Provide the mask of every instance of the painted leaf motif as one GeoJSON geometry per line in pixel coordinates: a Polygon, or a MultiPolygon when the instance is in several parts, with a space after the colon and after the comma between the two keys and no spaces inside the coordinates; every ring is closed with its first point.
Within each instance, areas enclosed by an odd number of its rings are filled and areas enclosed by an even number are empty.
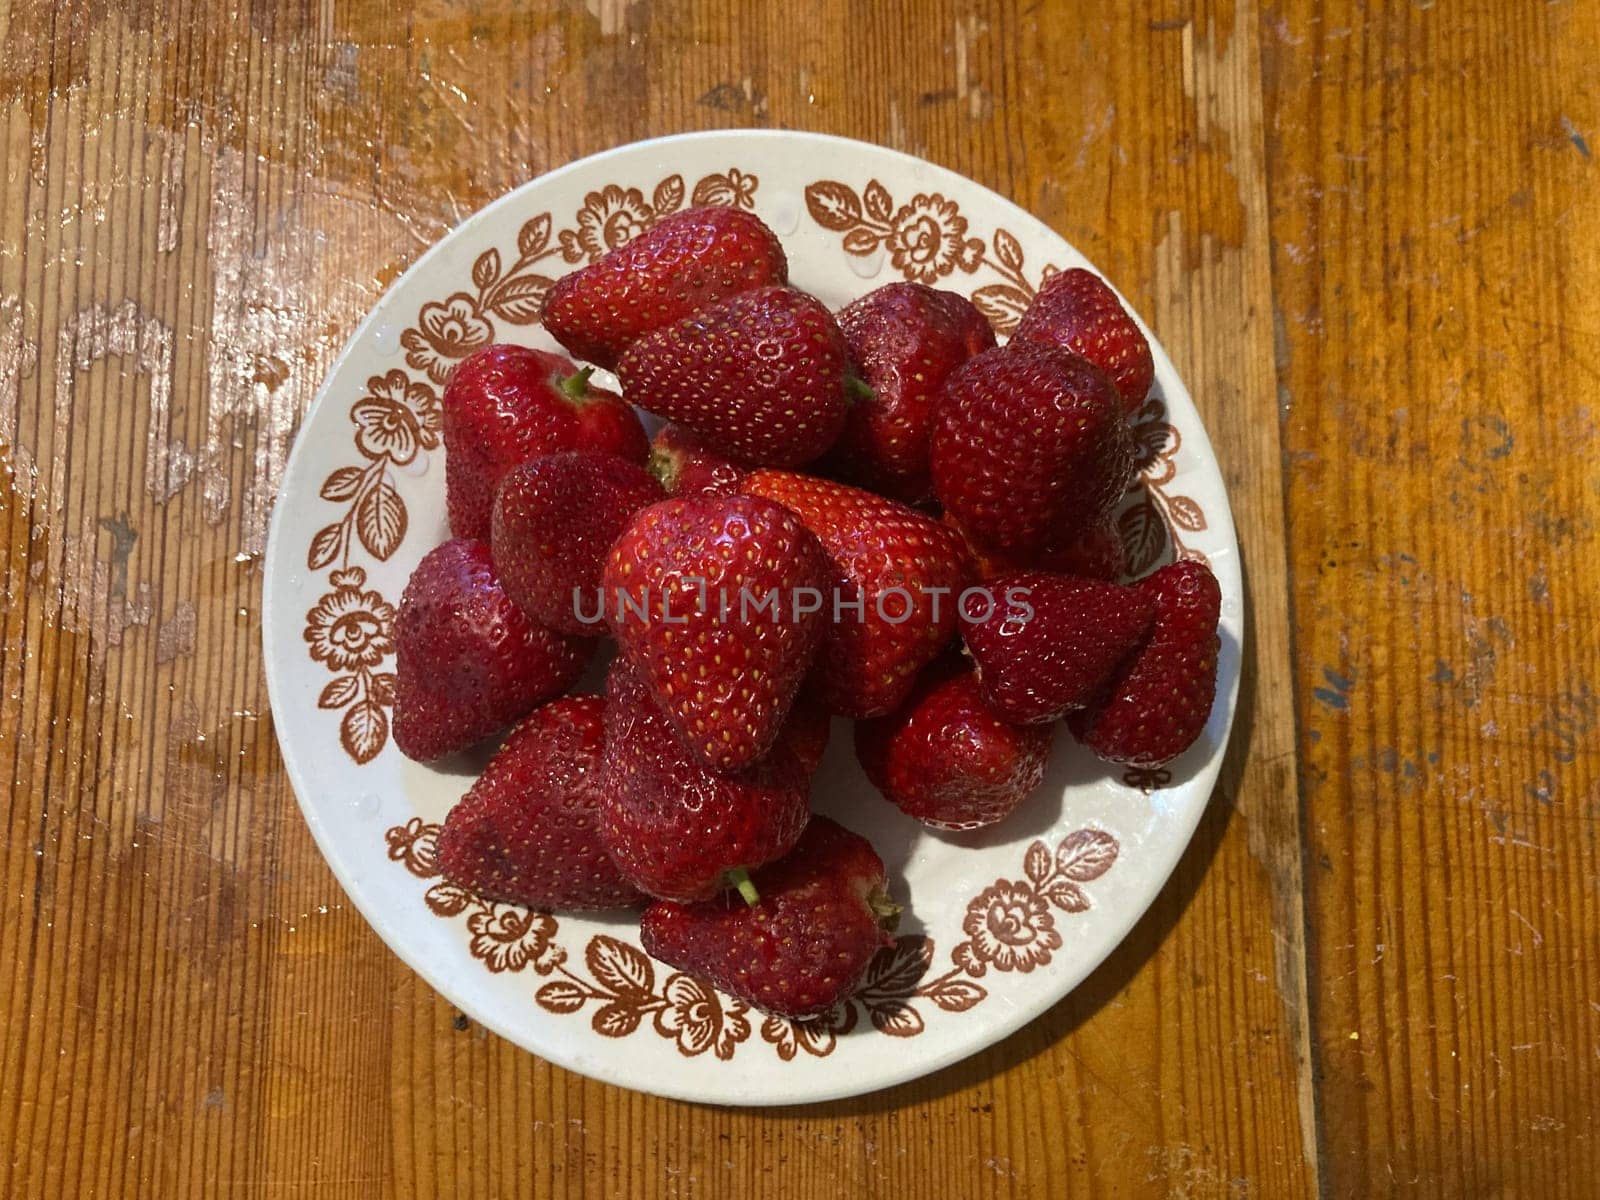
{"type": "Polygon", "coordinates": [[[860,201],[854,190],[841,182],[826,180],[810,184],[804,191],[808,210],[815,221],[826,229],[841,232],[851,229],[863,221],[863,213],[860,201]]]}
{"type": "Polygon", "coordinates": [[[407,526],[407,512],[399,494],[386,480],[381,480],[378,485],[367,492],[357,509],[356,518],[357,533],[364,547],[378,560],[387,560],[403,541],[407,526]]]}
{"type": "Polygon", "coordinates": [[[925,1028],[923,1019],[915,1008],[901,1001],[892,1000],[868,1005],[869,1018],[876,1029],[888,1035],[898,1037],[911,1037],[920,1034],[925,1028]]]}
{"type": "Polygon", "coordinates": [[[695,186],[692,196],[692,203],[696,206],[718,206],[729,207],[737,205],[738,197],[737,191],[733,188],[727,176],[719,174],[710,174],[699,180],[695,186]]]}
{"type": "MultiPolygon", "coordinates": [[[[1064,880],[1059,880],[1046,889],[1042,893],[1052,904],[1066,912],[1075,913],[1086,911],[1090,906],[1088,898],[1077,884],[1064,880]]],[[[1025,971],[1031,968],[1023,967],[1025,971]]]]}
{"type": "Polygon", "coordinates": [[[329,682],[324,688],[318,698],[318,707],[325,709],[335,709],[342,708],[356,698],[359,691],[359,683],[356,677],[352,675],[338,676],[329,682]]]}
{"type": "Polygon", "coordinates": [[[850,231],[843,240],[843,248],[849,253],[860,256],[869,254],[876,249],[880,241],[880,235],[867,226],[858,226],[850,231]]]}
{"type": "Polygon", "coordinates": [[[458,885],[447,881],[442,881],[431,886],[425,894],[425,902],[430,910],[438,916],[447,918],[458,915],[477,902],[476,897],[470,892],[458,885]]]}
{"type": "Polygon", "coordinates": [[[313,538],[308,551],[308,568],[314,571],[328,566],[339,554],[342,542],[342,525],[334,524],[323,528],[313,538]]]}
{"type": "Polygon", "coordinates": [[[1008,333],[1014,331],[1029,303],[1029,297],[1019,289],[1009,284],[991,284],[977,289],[972,295],[973,303],[999,333],[1008,333]]]}
{"type": "Polygon", "coordinates": [[[1198,532],[1206,529],[1206,518],[1198,503],[1188,497],[1180,495],[1170,495],[1166,497],[1169,515],[1176,526],[1188,532],[1198,532]]]}
{"type": "Polygon", "coordinates": [[[886,223],[891,220],[894,208],[892,199],[886,188],[877,180],[873,179],[868,184],[864,192],[865,208],[867,215],[880,222],[886,223]]]}
{"type": "Polygon", "coordinates": [[[1005,266],[1020,271],[1024,261],[1022,248],[1017,239],[1006,229],[997,229],[992,239],[996,260],[1005,266]]]}
{"type": "Polygon", "coordinates": [[[532,258],[547,248],[552,227],[551,215],[547,212],[532,218],[523,224],[519,231],[517,240],[519,254],[525,258],[532,258]]]}
{"type": "Polygon", "coordinates": [[[497,249],[491,247],[478,256],[472,268],[472,278],[475,285],[481,290],[488,288],[498,281],[501,275],[501,260],[497,249]]]}
{"type": "Polygon", "coordinates": [[[1056,870],[1069,879],[1081,882],[1091,881],[1103,875],[1116,860],[1119,850],[1117,841],[1111,834],[1095,829],[1079,829],[1068,835],[1058,846],[1055,857],[1056,870]]]}
{"type": "Polygon", "coordinates": [[[388,716],[383,708],[369,700],[364,700],[347,709],[340,726],[341,741],[348,753],[360,764],[370,762],[382,749],[388,738],[388,716]]]}
{"type": "Polygon", "coordinates": [[[681,175],[673,174],[660,182],[655,188],[652,199],[652,206],[657,217],[663,216],[676,211],[682,205],[685,193],[685,184],[681,175]]]}
{"type": "Polygon", "coordinates": [[[592,1026],[596,1032],[609,1037],[624,1037],[634,1032],[639,1026],[643,1011],[637,999],[608,1003],[597,1009],[592,1018],[592,1026]]]}
{"type": "Polygon", "coordinates": [[[884,947],[877,951],[864,978],[863,990],[885,996],[910,995],[926,972],[933,957],[933,941],[920,934],[900,936],[892,947],[884,947]]]}
{"type": "Polygon", "coordinates": [[[1118,532],[1126,549],[1129,573],[1136,576],[1143,574],[1159,562],[1167,548],[1167,531],[1159,510],[1146,498],[1122,513],[1118,520],[1118,532]]]}
{"type": "Polygon", "coordinates": [[[1024,870],[1030,880],[1036,885],[1042,884],[1051,873],[1051,856],[1047,846],[1042,841],[1036,840],[1029,846],[1024,858],[1024,870]]]}
{"type": "Polygon", "coordinates": [[[966,1011],[985,999],[987,995],[986,990],[977,984],[963,978],[950,978],[934,985],[924,992],[941,1009],[948,1012],[961,1012],[966,1011]]]}
{"type": "Polygon", "coordinates": [[[496,291],[491,308],[492,313],[511,324],[531,324],[539,321],[543,297],[553,281],[543,275],[526,274],[510,279],[496,291]]]}
{"type": "Polygon", "coordinates": [[[323,484],[319,493],[323,499],[336,502],[346,501],[354,497],[359,490],[365,473],[362,468],[350,466],[339,468],[330,474],[323,484]]]}
{"type": "Polygon", "coordinates": [[[649,959],[642,951],[615,938],[605,935],[598,935],[590,940],[585,952],[585,959],[591,973],[604,988],[618,996],[646,997],[652,993],[654,980],[653,971],[649,959]]]}
{"type": "Polygon", "coordinates": [[[586,1000],[586,993],[576,984],[566,980],[554,980],[541,986],[536,993],[536,1000],[539,1005],[549,1011],[559,1014],[568,1014],[576,1012],[582,1008],[586,1000]]]}
{"type": "Polygon", "coordinates": [[[373,675],[369,682],[369,696],[374,702],[387,707],[392,707],[394,703],[396,677],[394,673],[385,672],[373,675]]]}

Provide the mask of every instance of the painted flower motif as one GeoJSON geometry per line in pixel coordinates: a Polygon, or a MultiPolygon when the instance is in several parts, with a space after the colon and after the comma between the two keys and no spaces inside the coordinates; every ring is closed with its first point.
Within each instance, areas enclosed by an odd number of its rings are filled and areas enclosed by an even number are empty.
{"type": "Polygon", "coordinates": [[[454,293],[444,303],[428,302],[420,308],[418,326],[404,330],[401,340],[406,352],[406,362],[415,369],[425,371],[436,384],[444,383],[455,361],[465,357],[475,349],[488,343],[493,335],[493,328],[481,315],[473,298],[465,293],[454,293]]]}
{"type": "Polygon", "coordinates": [[[365,572],[359,566],[333,572],[330,577],[334,590],[323,596],[307,614],[307,623],[303,633],[313,659],[326,663],[333,671],[374,667],[393,651],[394,607],[377,592],[365,589],[365,572]]]}
{"type": "Polygon", "coordinates": [[[1148,398],[1129,422],[1135,450],[1135,471],[1153,485],[1159,486],[1171,480],[1176,471],[1175,458],[1180,442],[1179,431],[1168,422],[1165,405],[1160,398],[1148,398]]]}
{"type": "Polygon", "coordinates": [[[981,260],[984,247],[982,240],[966,238],[968,224],[955,203],[936,193],[932,195],[919,194],[893,216],[890,233],[885,240],[893,264],[906,278],[927,284],[950,274],[958,266],[967,273],[975,270],[981,260]]]}
{"type": "Polygon", "coordinates": [[[972,976],[983,976],[989,963],[1000,971],[1020,971],[1025,973],[1049,962],[1052,952],[1062,944],[1047,902],[1025,882],[1000,880],[969,903],[962,928],[969,938],[953,951],[953,960],[972,976]]]}
{"type": "Polygon", "coordinates": [[[395,464],[403,465],[412,461],[419,450],[433,450],[439,445],[442,420],[440,403],[433,389],[426,384],[412,381],[405,372],[395,369],[382,376],[369,378],[367,394],[352,407],[351,418],[357,428],[355,438],[358,449],[368,458],[376,459],[387,455],[395,464]]]}
{"type": "Polygon", "coordinates": [[[421,878],[430,878],[439,874],[436,839],[441,827],[414,816],[403,825],[390,827],[385,835],[389,860],[403,863],[408,871],[421,878]]]}
{"type": "Polygon", "coordinates": [[[609,250],[625,244],[644,231],[654,218],[654,211],[637,188],[625,189],[610,183],[598,192],[591,192],[586,196],[584,206],[577,214],[577,230],[563,230],[561,237],[564,258],[571,263],[587,257],[592,263],[609,250]]]}
{"type": "Polygon", "coordinates": [[[506,904],[493,903],[469,914],[467,926],[471,938],[469,948],[471,954],[484,962],[492,973],[520,971],[531,963],[538,974],[547,974],[565,961],[565,951],[553,943],[558,923],[549,915],[506,904]]]}
{"type": "Polygon", "coordinates": [[[692,201],[695,205],[716,205],[754,210],[754,194],[759,182],[758,177],[741,171],[737,168],[730,168],[726,173],[708,175],[698,182],[693,192],[692,201]]]}
{"type": "Polygon", "coordinates": [[[774,1046],[780,1059],[789,1062],[801,1051],[815,1057],[826,1057],[835,1049],[838,1036],[849,1032],[857,1023],[857,1008],[846,1000],[819,1017],[804,1021],[797,1021],[770,1015],[765,1018],[760,1028],[761,1038],[774,1046]]]}
{"type": "Polygon", "coordinates": [[[719,1059],[731,1059],[736,1045],[749,1037],[750,1027],[745,1015],[746,1005],[734,1000],[725,1011],[716,992],[696,979],[682,974],[674,974],[663,987],[662,996],[667,1003],[655,1013],[654,1024],[659,1034],[675,1039],[681,1052],[689,1056],[696,1056],[711,1048],[719,1059]]]}

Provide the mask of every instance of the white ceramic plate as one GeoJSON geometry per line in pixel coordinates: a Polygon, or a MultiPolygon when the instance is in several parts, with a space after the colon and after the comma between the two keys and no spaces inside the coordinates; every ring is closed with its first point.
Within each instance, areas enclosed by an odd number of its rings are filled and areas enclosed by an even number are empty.
{"type": "Polygon", "coordinates": [[[599,1079],[657,1094],[739,1105],[812,1101],[875,1090],[937,1070],[1002,1038],[1061,999],[1112,950],[1158,893],[1190,839],[1217,776],[1238,691],[1242,592],[1235,535],[1222,480],[1191,398],[1153,336],[1157,386],[1137,418],[1143,482],[1121,514],[1140,572],[1175,553],[1206,557],[1222,583],[1223,615],[1218,701],[1200,742],[1167,771],[1128,774],[1100,764],[1061,733],[1044,787],[1010,820],[983,835],[941,836],[921,828],[878,797],[855,765],[848,725],[839,721],[815,789],[819,807],[874,841],[908,910],[898,945],[875,961],[865,991],[827,1020],[804,1027],[765,1017],[642,954],[633,917],[547,916],[475,899],[437,877],[433,842],[439,823],[483,760],[424,768],[401,757],[389,737],[393,611],[412,566],[446,535],[443,462],[437,434],[440,385],[455,360],[493,339],[556,348],[535,321],[543,288],[669,212],[697,202],[751,207],[783,237],[794,282],[835,307],[891,279],[911,278],[971,295],[1003,334],[1050,270],[1089,263],[1059,236],[1012,203],[952,172],[877,146],[810,134],[742,131],[673,137],[621,147],[541,176],[475,214],[430,251],[389,290],[351,339],[301,426],[273,518],[265,572],[265,652],[273,712],[286,764],[308,824],[333,871],[375,930],[407,963],[470,1016],[535,1054],[599,1079]]]}

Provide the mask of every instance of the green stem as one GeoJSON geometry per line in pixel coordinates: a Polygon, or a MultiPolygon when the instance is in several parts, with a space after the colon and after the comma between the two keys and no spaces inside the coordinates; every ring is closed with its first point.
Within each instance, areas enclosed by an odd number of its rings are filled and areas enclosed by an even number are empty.
{"type": "Polygon", "coordinates": [[[845,377],[845,390],[847,399],[853,402],[872,400],[875,396],[875,392],[868,384],[852,373],[847,373],[845,377]]]}
{"type": "Polygon", "coordinates": [[[725,881],[737,890],[748,906],[755,907],[760,904],[760,895],[756,887],[750,878],[747,870],[741,867],[728,870],[725,874],[725,881]]]}
{"type": "Polygon", "coordinates": [[[558,384],[562,392],[575,401],[583,401],[587,399],[587,389],[588,381],[596,368],[587,365],[571,375],[564,378],[558,384]]]}

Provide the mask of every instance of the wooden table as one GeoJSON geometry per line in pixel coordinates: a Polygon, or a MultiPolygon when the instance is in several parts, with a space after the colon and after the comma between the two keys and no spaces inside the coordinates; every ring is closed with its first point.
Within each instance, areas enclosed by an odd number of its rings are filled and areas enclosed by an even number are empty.
{"type": "Polygon", "coordinates": [[[0,1197],[50,1197],[1298,1197],[1575,1197],[1600,1195],[1600,349],[1600,10],[1579,0],[1064,3],[964,0],[789,4],[656,0],[250,0],[0,0],[0,450],[4,568],[0,754],[9,769],[0,942],[0,1197]],[[297,420],[344,339],[387,283],[469,211],[541,171],[610,145],[668,131],[743,125],[816,129],[875,140],[946,164],[1018,200],[1087,251],[1150,318],[1190,384],[1218,448],[1240,525],[1250,602],[1243,704],[1221,786],[1177,875],[1129,941],[1075,994],[999,1047],[923,1081],[848,1103],[749,1113],[658,1101],[565,1074],[471,1026],[398,963],[353,911],[314,848],[284,779],[262,683],[259,611],[263,530],[297,420]]]}

